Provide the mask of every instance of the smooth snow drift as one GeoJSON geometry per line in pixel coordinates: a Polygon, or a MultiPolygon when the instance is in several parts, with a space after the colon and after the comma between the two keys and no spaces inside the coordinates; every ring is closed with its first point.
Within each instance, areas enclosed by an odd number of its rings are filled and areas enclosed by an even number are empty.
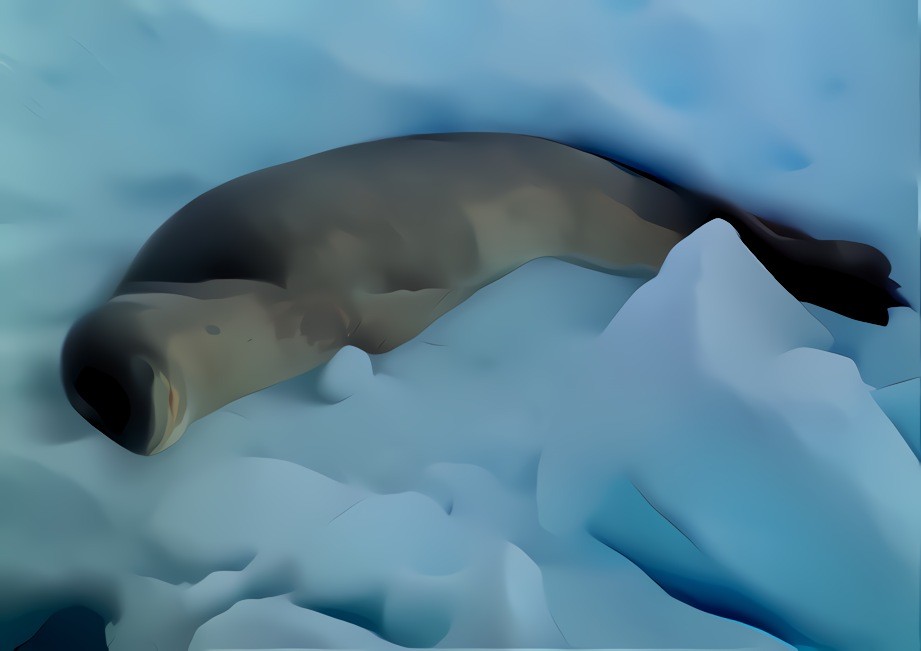
{"type": "Polygon", "coordinates": [[[858,239],[885,251],[911,305],[918,307],[916,6],[907,2],[652,2],[282,2],[236,2],[14,0],[0,4],[0,412],[0,648],[15,647],[58,611],[57,626],[100,625],[112,650],[427,646],[665,648],[917,649],[921,484],[918,455],[919,314],[901,307],[887,328],[858,324],[797,303],[776,284],[725,224],[713,222],[676,248],[659,277],[645,284],[538,259],[477,295],[404,347],[378,358],[347,349],[325,369],[232,404],[197,427],[180,446],[154,458],[134,457],[92,430],[67,405],[56,370],[62,337],[73,319],[105,296],[139,246],[166,217],[202,191],[247,171],[358,141],[417,132],[495,130],[531,133],[610,153],[823,238],[858,239]]]}

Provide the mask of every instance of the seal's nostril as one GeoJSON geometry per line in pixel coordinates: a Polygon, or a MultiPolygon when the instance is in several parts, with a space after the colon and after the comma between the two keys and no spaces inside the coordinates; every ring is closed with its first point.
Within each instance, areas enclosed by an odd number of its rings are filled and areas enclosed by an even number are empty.
{"type": "Polygon", "coordinates": [[[78,373],[73,385],[75,391],[95,413],[86,416],[95,415],[95,419],[88,417],[92,424],[105,432],[110,438],[122,434],[127,426],[131,413],[131,405],[129,397],[122,385],[112,376],[92,366],[86,366],[78,373]]]}

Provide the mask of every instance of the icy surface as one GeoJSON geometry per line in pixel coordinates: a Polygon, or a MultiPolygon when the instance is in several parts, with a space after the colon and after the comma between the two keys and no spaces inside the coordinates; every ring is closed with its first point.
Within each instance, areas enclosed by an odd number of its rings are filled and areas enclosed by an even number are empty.
{"type": "Polygon", "coordinates": [[[173,211],[204,190],[244,172],[355,141],[424,131],[501,130],[543,135],[618,157],[819,236],[867,241],[885,251],[911,304],[918,307],[917,118],[918,47],[915,3],[905,1],[700,2],[310,2],[207,0],[11,0],[0,4],[0,513],[0,649],[24,641],[53,612],[80,604],[103,616],[113,650],[305,647],[479,646],[895,650],[918,648],[919,516],[919,321],[913,309],[893,310],[889,328],[860,324],[796,302],[769,277],[724,223],[710,224],[674,251],[661,275],[646,285],[540,259],[481,292],[406,346],[378,358],[345,349],[328,368],[238,402],[194,426],[180,444],[153,458],[133,457],[97,434],[68,407],[57,378],[57,357],[67,325],[106,294],[140,244],[173,211]]]}
{"type": "Polygon", "coordinates": [[[359,391],[371,381],[373,374],[372,363],[368,354],[361,350],[352,346],[345,346],[320,370],[317,386],[317,392],[323,399],[332,404],[343,401],[359,391]]]}
{"type": "Polygon", "coordinates": [[[916,378],[884,387],[873,392],[873,396],[877,402],[900,432],[917,457],[921,460],[921,414],[917,403],[918,397],[921,392],[921,380],[916,378]]]}
{"type": "Polygon", "coordinates": [[[595,377],[587,402],[598,401],[611,386],[619,386],[615,414],[601,427],[576,428],[546,448],[542,463],[547,484],[537,484],[542,523],[553,531],[580,529],[631,559],[669,591],[710,611],[741,618],[798,645],[837,648],[910,647],[917,635],[918,550],[921,546],[921,478],[916,460],[893,425],[877,407],[850,360],[821,350],[831,344],[829,333],[755,262],[723,222],[711,222],[673,251],[659,276],[635,293],[598,342],[604,352],[593,356],[618,369],[595,377]],[[655,328],[654,314],[665,312],[681,329],[655,328]],[[617,381],[628,368],[632,381],[628,387],[617,381]]]}

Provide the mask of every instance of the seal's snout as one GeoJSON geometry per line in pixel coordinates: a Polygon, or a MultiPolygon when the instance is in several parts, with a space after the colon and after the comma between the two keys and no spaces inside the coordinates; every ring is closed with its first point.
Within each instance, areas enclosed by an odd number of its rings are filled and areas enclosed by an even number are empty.
{"type": "Polygon", "coordinates": [[[151,401],[154,373],[150,365],[140,357],[134,356],[121,363],[109,365],[93,361],[80,365],[72,376],[72,381],[68,389],[68,396],[75,409],[91,424],[116,443],[137,454],[149,454],[153,444],[153,420],[151,410],[151,401]]]}
{"type": "Polygon", "coordinates": [[[78,413],[93,426],[122,447],[139,454],[148,454],[159,441],[154,431],[155,421],[152,406],[152,398],[155,373],[145,357],[133,351],[133,346],[123,338],[101,326],[98,319],[86,319],[74,326],[66,339],[62,353],[62,378],[69,401],[78,413]]]}
{"type": "Polygon", "coordinates": [[[89,422],[115,440],[119,439],[126,429],[131,416],[131,401],[127,392],[118,380],[108,373],[90,365],[85,367],[78,372],[73,384],[74,391],[84,401],[77,409],[89,422]]]}

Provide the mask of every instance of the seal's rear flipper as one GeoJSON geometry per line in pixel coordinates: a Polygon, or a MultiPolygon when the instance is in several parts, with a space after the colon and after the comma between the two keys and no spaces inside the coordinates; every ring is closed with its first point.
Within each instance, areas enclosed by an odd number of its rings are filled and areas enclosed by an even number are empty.
{"type": "Polygon", "coordinates": [[[873,246],[849,241],[814,239],[794,229],[771,224],[746,212],[730,207],[718,207],[710,213],[710,219],[724,219],[738,231],[743,242],[775,278],[798,300],[816,305],[854,319],[878,325],[887,325],[889,320],[888,308],[909,305],[898,291],[899,285],[888,277],[892,267],[885,255],[873,246]]]}

